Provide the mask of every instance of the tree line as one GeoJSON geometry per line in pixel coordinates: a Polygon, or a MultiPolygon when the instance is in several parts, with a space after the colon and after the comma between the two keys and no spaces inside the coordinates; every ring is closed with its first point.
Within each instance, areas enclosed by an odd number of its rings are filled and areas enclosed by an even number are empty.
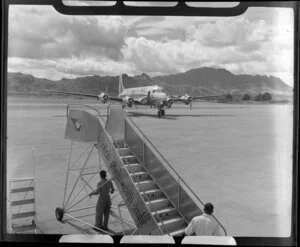
{"type": "MultiPolygon", "coordinates": [[[[260,93],[253,98],[254,97],[247,93],[243,94],[240,98],[240,100],[244,101],[248,101],[252,100],[257,101],[271,101],[272,99],[272,95],[270,93],[266,92],[264,93],[260,93]]],[[[226,93],[225,100],[227,102],[234,101],[235,99],[235,98],[232,94],[228,93],[227,95],[226,93]]]]}

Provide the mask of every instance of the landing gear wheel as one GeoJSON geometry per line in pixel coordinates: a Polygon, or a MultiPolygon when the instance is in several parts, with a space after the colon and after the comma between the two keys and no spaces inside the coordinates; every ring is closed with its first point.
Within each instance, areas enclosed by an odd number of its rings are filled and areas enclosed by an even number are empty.
{"type": "Polygon", "coordinates": [[[64,210],[61,208],[57,207],[55,211],[55,215],[58,221],[62,221],[64,214],[64,210]]]}
{"type": "Polygon", "coordinates": [[[162,109],[161,111],[161,115],[164,116],[165,116],[165,110],[162,109]]]}
{"type": "Polygon", "coordinates": [[[161,118],[161,111],[158,111],[158,118],[161,118]]]}

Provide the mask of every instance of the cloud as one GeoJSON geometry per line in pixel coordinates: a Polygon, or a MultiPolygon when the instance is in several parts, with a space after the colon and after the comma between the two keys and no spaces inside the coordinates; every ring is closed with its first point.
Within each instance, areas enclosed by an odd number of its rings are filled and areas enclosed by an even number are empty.
{"type": "Polygon", "coordinates": [[[103,76],[109,75],[116,76],[123,73],[132,74],[136,72],[130,64],[119,63],[115,61],[106,58],[100,59],[91,59],[89,58],[80,60],[75,57],[70,58],[64,58],[52,60],[51,59],[43,60],[30,59],[20,58],[9,58],[8,61],[9,72],[17,72],[22,71],[23,73],[30,74],[36,77],[41,78],[47,78],[53,80],[58,80],[64,77],[67,78],[74,78],[84,76],[98,75],[103,76]]]}
{"type": "Polygon", "coordinates": [[[122,18],[117,16],[102,16],[98,17],[90,16],[67,16],[59,14],[50,6],[44,7],[14,6],[10,12],[9,41],[9,48],[8,52],[9,56],[40,59],[53,58],[59,58],[75,56],[80,57],[107,57],[116,60],[121,58],[120,50],[124,43],[127,28],[126,24],[122,18]]]}
{"type": "Polygon", "coordinates": [[[192,40],[194,39],[199,41],[202,45],[216,47],[233,46],[231,45],[237,46],[242,50],[244,46],[248,47],[259,48],[259,44],[266,39],[268,32],[265,21],[261,20],[255,22],[251,22],[243,16],[239,17],[222,18],[217,20],[213,23],[203,23],[191,25],[187,30],[187,37],[192,40]]]}
{"type": "Polygon", "coordinates": [[[160,41],[149,40],[143,37],[133,38],[135,37],[130,37],[126,39],[126,47],[122,50],[124,57],[124,61],[129,61],[135,64],[138,70],[153,74],[162,73],[171,73],[179,70],[183,63],[188,63],[189,58],[184,50],[189,48],[184,45],[186,44],[178,40],[171,40],[166,42],[160,41]]]}
{"type": "Polygon", "coordinates": [[[59,14],[51,7],[43,7],[13,6],[10,12],[9,31],[9,71],[31,71],[40,77],[58,78],[98,74],[103,75],[115,75],[119,73],[135,74],[148,73],[150,76],[183,72],[193,68],[208,66],[228,69],[233,73],[279,75],[284,75],[284,78],[292,78],[293,70],[293,19],[290,10],[274,8],[270,9],[262,8],[251,8],[245,14],[235,17],[200,17],[148,16],[67,16],[59,14]]]}
{"type": "MultiPolygon", "coordinates": [[[[286,18],[283,22],[276,20],[273,15],[260,16],[258,19],[250,19],[254,9],[242,16],[226,18],[207,18],[205,22],[200,18],[183,18],[167,17],[156,22],[157,29],[147,24],[139,25],[145,28],[139,33],[142,37],[131,37],[126,39],[126,46],[122,50],[125,60],[131,61],[137,66],[137,70],[145,71],[151,74],[164,74],[181,72],[194,68],[203,66],[222,67],[228,69],[233,73],[244,74],[259,74],[268,75],[293,74],[293,22],[289,11],[279,11],[286,18]],[[185,39],[176,38],[170,39],[150,39],[149,35],[158,35],[164,32],[168,32],[168,27],[173,30],[182,30],[185,28],[185,39]],[[267,19],[266,16],[273,16],[272,20],[267,19]]],[[[291,85],[293,83],[290,79],[287,83],[291,85]]],[[[272,12],[278,14],[278,11],[272,12]]],[[[264,12],[268,12],[267,8],[264,12]]]]}

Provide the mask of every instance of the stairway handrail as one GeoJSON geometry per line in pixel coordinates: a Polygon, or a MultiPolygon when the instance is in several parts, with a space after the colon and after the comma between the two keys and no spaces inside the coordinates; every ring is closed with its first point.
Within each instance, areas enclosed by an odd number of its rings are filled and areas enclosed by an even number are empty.
{"type": "MultiPolygon", "coordinates": [[[[176,175],[183,183],[188,189],[202,205],[203,207],[204,205],[204,204],[201,200],[190,187],[176,171],[172,166],[159,151],[147,137],[143,132],[131,118],[127,115],[126,116],[125,122],[128,118],[133,125],[134,125],[142,135],[144,139],[146,139],[150,145],[159,155],[164,161],[168,166],[176,175]]],[[[225,234],[226,237],[227,235],[227,233],[225,228],[220,222],[213,214],[212,217],[216,220],[223,230],[225,234]]]]}

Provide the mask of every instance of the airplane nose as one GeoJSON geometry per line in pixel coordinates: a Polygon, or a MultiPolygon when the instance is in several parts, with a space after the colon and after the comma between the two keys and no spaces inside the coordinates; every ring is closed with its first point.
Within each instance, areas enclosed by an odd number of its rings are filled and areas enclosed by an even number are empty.
{"type": "Polygon", "coordinates": [[[167,94],[165,93],[163,93],[163,100],[167,100],[167,94]]]}
{"type": "Polygon", "coordinates": [[[168,98],[167,97],[166,93],[160,93],[160,97],[164,100],[168,98]]]}
{"type": "Polygon", "coordinates": [[[155,99],[159,101],[164,101],[168,98],[167,97],[166,93],[163,93],[159,92],[158,94],[158,92],[154,94],[153,97],[155,99]]]}

